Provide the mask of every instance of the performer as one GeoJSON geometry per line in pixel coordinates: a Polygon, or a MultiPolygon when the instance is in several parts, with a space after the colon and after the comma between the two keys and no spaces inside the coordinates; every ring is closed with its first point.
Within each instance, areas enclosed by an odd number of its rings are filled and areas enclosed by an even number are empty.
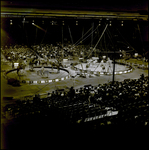
{"type": "Polygon", "coordinates": [[[14,62],[12,60],[12,69],[14,69],[14,62]]]}
{"type": "Polygon", "coordinates": [[[21,68],[20,64],[19,66],[18,64],[17,71],[17,75],[20,76],[19,72],[21,68]]]}
{"type": "Polygon", "coordinates": [[[17,66],[17,74],[19,77],[19,68],[17,66]]]}
{"type": "Polygon", "coordinates": [[[43,65],[41,69],[42,73],[43,75],[44,70],[44,66],[43,65]]]}

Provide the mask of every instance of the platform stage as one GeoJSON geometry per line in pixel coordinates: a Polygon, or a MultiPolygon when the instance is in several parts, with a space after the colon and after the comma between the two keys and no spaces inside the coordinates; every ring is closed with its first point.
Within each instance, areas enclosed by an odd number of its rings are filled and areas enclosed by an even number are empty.
{"type": "Polygon", "coordinates": [[[26,83],[34,84],[41,83],[55,82],[64,80],[69,78],[70,77],[69,72],[68,70],[61,68],[60,67],[59,71],[55,68],[52,69],[51,67],[44,67],[44,69],[40,67],[37,67],[33,68],[33,70],[25,69],[23,69],[19,70],[18,74],[17,75],[17,70],[11,71],[10,70],[8,74],[7,72],[7,78],[16,78],[20,80],[21,82],[26,83]]]}
{"type": "MultiPolygon", "coordinates": [[[[89,73],[98,74],[96,73],[103,74],[112,74],[113,72],[113,63],[93,63],[89,65],[87,64],[89,63],[81,63],[77,65],[76,64],[75,68],[80,71],[83,71],[89,73]]],[[[132,71],[132,68],[130,66],[122,64],[117,64],[116,62],[115,67],[115,74],[119,74],[126,73],[132,71]]]]}

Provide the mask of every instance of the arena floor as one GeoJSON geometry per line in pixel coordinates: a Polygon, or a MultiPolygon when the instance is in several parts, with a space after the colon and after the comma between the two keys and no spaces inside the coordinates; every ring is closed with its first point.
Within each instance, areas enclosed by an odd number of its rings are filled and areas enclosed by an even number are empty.
{"type": "MultiPolygon", "coordinates": [[[[79,64],[75,66],[76,68],[86,70],[100,72],[108,72],[112,73],[113,71],[113,64],[108,65],[107,63],[103,63],[102,65],[101,63],[91,64],[87,69],[86,67],[87,63],[81,63],[83,64],[79,64]],[[103,71],[102,66],[106,67],[105,68],[103,71]]],[[[115,64],[115,71],[124,71],[129,69],[129,67],[125,65],[115,64]]]]}
{"type": "MultiPolygon", "coordinates": [[[[7,84],[7,80],[3,77],[3,70],[10,70],[11,68],[11,64],[7,63],[3,64],[2,62],[1,67],[2,65],[1,74],[1,97],[13,97],[14,100],[19,99],[24,99],[24,97],[31,96],[33,96],[38,93],[42,94],[46,94],[49,92],[51,92],[57,89],[66,89],[66,90],[72,86],[74,86],[75,89],[79,88],[85,85],[92,84],[93,86],[97,86],[99,84],[107,83],[111,81],[112,81],[113,78],[112,75],[104,75],[91,77],[83,78],[79,76],[76,76],[76,72],[70,67],[67,68],[71,76],[74,76],[76,77],[74,78],[69,78],[65,80],[57,82],[46,83],[38,84],[21,83],[21,86],[16,87],[10,86],[12,85],[7,84]]],[[[115,81],[122,81],[125,79],[135,79],[139,78],[141,74],[145,74],[143,75],[148,76],[148,70],[139,69],[135,68],[132,72],[124,74],[119,75],[115,75],[115,81]]],[[[10,103],[12,102],[13,104],[13,99],[12,101],[8,100],[3,100],[2,98],[2,104],[10,103]]]]}

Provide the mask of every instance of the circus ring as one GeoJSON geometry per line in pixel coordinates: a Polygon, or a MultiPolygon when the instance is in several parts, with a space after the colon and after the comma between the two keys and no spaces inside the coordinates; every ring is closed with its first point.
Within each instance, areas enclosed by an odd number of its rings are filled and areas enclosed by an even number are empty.
{"type": "Polygon", "coordinates": [[[58,73],[57,68],[53,67],[53,70],[52,67],[44,67],[45,71],[49,72],[49,75],[48,76],[44,75],[39,75],[37,72],[41,70],[41,67],[35,67],[34,66],[33,71],[31,71],[27,69],[20,69],[19,75],[17,75],[17,69],[10,70],[5,73],[5,78],[8,79],[13,78],[17,78],[20,82],[21,83],[36,84],[49,83],[61,81],[65,80],[71,77],[70,76],[70,75],[68,70],[61,68],[59,68],[59,72],[58,73]]]}
{"type": "MultiPolygon", "coordinates": [[[[112,62],[110,67],[105,63],[101,64],[106,68],[103,70],[102,67],[100,63],[95,63],[90,65],[90,67],[87,67],[87,63],[84,63],[78,64],[75,66],[74,67],[75,70],[85,74],[87,75],[87,74],[99,76],[102,75],[112,75],[113,73],[113,62],[112,62]]],[[[129,73],[132,71],[133,71],[133,67],[127,64],[121,63],[120,62],[116,62],[115,65],[115,70],[114,74],[119,75],[129,73]]]]}

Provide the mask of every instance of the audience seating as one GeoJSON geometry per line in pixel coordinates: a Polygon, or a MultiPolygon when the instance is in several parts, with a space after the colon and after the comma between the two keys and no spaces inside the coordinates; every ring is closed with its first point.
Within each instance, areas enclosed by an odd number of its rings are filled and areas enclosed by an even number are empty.
{"type": "Polygon", "coordinates": [[[59,120],[75,125],[78,124],[83,124],[80,126],[87,126],[84,124],[89,124],[89,126],[96,126],[98,129],[100,124],[101,126],[106,125],[110,126],[117,125],[127,125],[125,126],[139,125],[148,126],[149,117],[148,119],[149,111],[148,88],[148,77],[144,77],[143,74],[139,79],[135,79],[131,80],[129,79],[122,82],[118,82],[106,84],[100,84],[96,87],[90,86],[92,85],[82,87],[75,92],[73,96],[70,93],[74,91],[72,87],[68,93],[64,91],[64,95],[62,97],[60,91],[56,91],[49,94],[47,98],[41,98],[37,95],[31,100],[16,101],[16,104],[12,104],[6,105],[3,109],[3,114],[9,113],[13,117],[18,120],[23,120],[22,118],[30,119],[47,118],[51,119],[56,122],[59,120]],[[110,115],[109,111],[118,111],[118,114],[114,115],[115,116],[110,115]]]}

